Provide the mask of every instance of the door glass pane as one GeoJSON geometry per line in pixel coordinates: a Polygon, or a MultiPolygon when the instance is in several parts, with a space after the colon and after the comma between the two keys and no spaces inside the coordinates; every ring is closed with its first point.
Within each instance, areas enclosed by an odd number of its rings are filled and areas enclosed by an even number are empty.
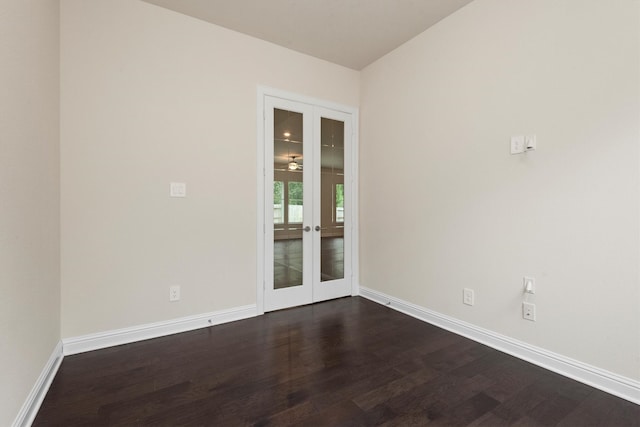
{"type": "Polygon", "coordinates": [[[325,118],[321,118],[321,157],[320,161],[321,171],[321,257],[320,264],[321,281],[326,281],[344,278],[344,122],[325,118]]]}
{"type": "Polygon", "coordinates": [[[274,289],[279,289],[302,285],[303,269],[302,220],[303,201],[302,180],[303,156],[303,116],[299,113],[278,109],[274,109],[274,133],[273,137],[274,151],[274,219],[274,289]]]}

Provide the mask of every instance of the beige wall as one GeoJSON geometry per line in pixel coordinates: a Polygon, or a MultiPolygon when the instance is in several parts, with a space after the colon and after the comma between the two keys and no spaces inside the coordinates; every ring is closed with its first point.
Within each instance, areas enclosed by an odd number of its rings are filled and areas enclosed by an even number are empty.
{"type": "Polygon", "coordinates": [[[142,2],[127,0],[103,1],[63,0],[61,16],[61,79],[62,305],[62,334],[64,338],[256,303],[257,248],[256,99],[259,84],[348,105],[358,105],[359,73],[142,2]],[[172,199],[167,196],[170,181],[187,182],[187,199],[172,199]],[[167,300],[170,285],[182,286],[182,300],[176,304],[167,300]]]}
{"type": "Polygon", "coordinates": [[[0,283],[0,364],[3,368],[0,377],[0,426],[10,426],[60,339],[59,230],[59,8],[56,1],[22,0],[0,1],[0,125],[0,283]]]}
{"type": "Polygon", "coordinates": [[[361,284],[427,308],[634,379],[640,379],[639,174],[639,148],[640,2],[624,0],[477,0],[364,70],[361,83],[360,204],[361,284]],[[537,277],[537,323],[522,320],[521,316],[522,276],[537,277]],[[510,135],[537,133],[538,151],[517,157],[509,154],[510,135]],[[477,302],[473,307],[462,305],[462,288],[474,288],[477,302]],[[390,161],[402,165],[385,174],[390,161]]]}

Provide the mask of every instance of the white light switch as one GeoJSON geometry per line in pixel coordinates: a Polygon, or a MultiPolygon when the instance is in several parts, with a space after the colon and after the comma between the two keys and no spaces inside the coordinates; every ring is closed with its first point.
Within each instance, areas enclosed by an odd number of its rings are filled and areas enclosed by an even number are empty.
{"type": "Polygon", "coordinates": [[[186,197],[186,183],[171,182],[170,185],[170,197],[186,197]]]}
{"type": "Polygon", "coordinates": [[[516,136],[512,136],[511,139],[511,154],[517,154],[524,153],[525,149],[525,136],[523,135],[518,135],[516,136]]]}

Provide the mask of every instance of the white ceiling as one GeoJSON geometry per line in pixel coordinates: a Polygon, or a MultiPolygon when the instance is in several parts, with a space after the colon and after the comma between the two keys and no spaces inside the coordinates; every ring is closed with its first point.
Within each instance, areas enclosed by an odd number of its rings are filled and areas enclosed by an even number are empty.
{"type": "Polygon", "coordinates": [[[233,30],[356,70],[360,70],[473,0],[143,0],[151,3],[233,30]]]}

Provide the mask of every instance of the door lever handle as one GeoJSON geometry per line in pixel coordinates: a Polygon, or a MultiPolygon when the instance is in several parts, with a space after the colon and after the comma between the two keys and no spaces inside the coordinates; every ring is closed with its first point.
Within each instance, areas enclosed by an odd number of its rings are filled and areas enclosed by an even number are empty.
{"type": "Polygon", "coordinates": [[[320,231],[321,229],[322,228],[318,225],[315,226],[315,231],[320,231]]]}
{"type": "Polygon", "coordinates": [[[311,227],[309,226],[305,226],[303,230],[306,232],[309,232],[311,229],[311,227]]]}

